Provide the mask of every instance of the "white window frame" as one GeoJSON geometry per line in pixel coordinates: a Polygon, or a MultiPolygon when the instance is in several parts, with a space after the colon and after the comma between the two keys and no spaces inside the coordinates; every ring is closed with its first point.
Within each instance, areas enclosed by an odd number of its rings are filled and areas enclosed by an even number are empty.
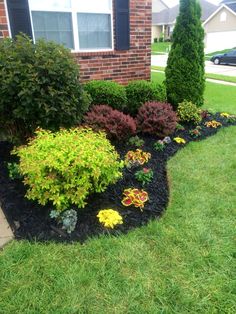
{"type": "MultiPolygon", "coordinates": [[[[79,1],[77,0],[71,0],[71,8],[69,9],[51,8],[42,10],[42,8],[39,3],[38,9],[36,4],[33,9],[29,0],[29,6],[31,25],[32,29],[33,41],[35,42],[34,28],[33,25],[32,12],[36,11],[37,12],[48,12],[71,13],[72,17],[72,28],[74,45],[74,49],[71,49],[71,52],[75,53],[80,52],[92,52],[113,51],[114,49],[114,39],[113,18],[113,11],[112,0],[108,0],[109,2],[109,10],[95,10],[91,8],[84,10],[80,10],[76,9],[76,5],[79,1]],[[79,42],[78,22],[77,21],[77,13],[85,13],[106,14],[110,14],[111,24],[111,48],[104,48],[90,49],[92,48],[84,49],[80,49],[79,42]]],[[[96,4],[97,2],[98,4],[99,0],[94,0],[96,4]]],[[[85,0],[78,0],[80,1],[87,1],[85,0]]]]}

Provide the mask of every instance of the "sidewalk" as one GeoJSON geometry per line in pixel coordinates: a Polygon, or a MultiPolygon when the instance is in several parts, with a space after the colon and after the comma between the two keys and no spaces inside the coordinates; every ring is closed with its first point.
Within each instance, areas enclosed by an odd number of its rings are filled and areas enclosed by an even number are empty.
{"type": "Polygon", "coordinates": [[[14,238],[12,231],[10,227],[2,210],[0,206],[0,249],[14,238]]]}

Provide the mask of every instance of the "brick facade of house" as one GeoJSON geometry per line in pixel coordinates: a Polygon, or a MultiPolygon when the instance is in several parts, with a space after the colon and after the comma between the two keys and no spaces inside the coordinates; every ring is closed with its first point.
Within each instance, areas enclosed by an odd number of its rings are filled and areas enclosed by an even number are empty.
{"type": "MultiPolygon", "coordinates": [[[[85,82],[86,81],[96,79],[113,80],[125,84],[131,80],[143,79],[150,80],[151,51],[151,30],[152,8],[152,0],[130,0],[130,49],[125,51],[116,51],[118,50],[102,52],[79,52],[73,54],[80,66],[80,73],[81,81],[85,82]]],[[[6,11],[4,5],[4,0],[0,0],[0,37],[4,37],[8,36],[8,29],[6,15],[6,11]]]]}
{"type": "Polygon", "coordinates": [[[0,39],[5,37],[9,36],[7,20],[6,12],[5,7],[4,0],[0,0],[0,39]]]}

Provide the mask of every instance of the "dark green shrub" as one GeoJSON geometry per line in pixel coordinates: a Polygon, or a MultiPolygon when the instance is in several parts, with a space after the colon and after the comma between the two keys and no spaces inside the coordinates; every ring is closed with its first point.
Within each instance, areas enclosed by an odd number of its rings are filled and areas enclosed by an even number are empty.
{"type": "Polygon", "coordinates": [[[181,122],[193,123],[196,124],[200,123],[202,119],[201,115],[201,111],[196,105],[191,102],[185,101],[184,101],[178,105],[177,114],[181,122]]]}
{"type": "Polygon", "coordinates": [[[184,100],[190,101],[200,107],[203,103],[203,97],[205,85],[204,70],[204,31],[201,24],[201,11],[199,3],[194,0],[180,0],[180,11],[173,34],[173,42],[169,56],[165,73],[166,73],[166,77],[167,99],[175,108],[184,100]]]}
{"type": "Polygon", "coordinates": [[[121,110],[121,111],[126,107],[127,101],[125,88],[121,85],[115,82],[109,81],[103,81],[97,80],[99,81],[91,81],[84,85],[85,90],[89,93],[92,99],[92,104],[95,105],[108,105],[112,107],[114,109],[121,110]]]}
{"type": "Polygon", "coordinates": [[[101,192],[105,191],[108,185],[117,181],[122,175],[121,170],[123,166],[123,162],[119,160],[119,155],[107,139],[105,133],[101,132],[94,132],[90,129],[84,128],[77,128],[69,130],[63,129],[55,133],[43,130],[37,130],[36,135],[27,145],[18,147],[13,153],[20,158],[20,164],[19,169],[24,178],[24,183],[27,187],[26,198],[33,200],[37,200],[42,206],[51,201],[58,211],[62,211],[70,208],[73,203],[81,208],[85,206],[88,195],[94,192],[101,192]]]}
{"type": "Polygon", "coordinates": [[[47,42],[40,40],[35,44],[27,37],[23,35],[19,35],[15,40],[7,38],[0,42],[0,79],[1,83],[0,96],[0,125],[11,135],[17,137],[31,135],[37,127],[41,127],[54,130],[60,127],[68,127],[80,122],[83,113],[87,110],[88,102],[82,94],[82,88],[78,80],[79,76],[79,70],[78,66],[74,61],[69,50],[58,44],[51,42],[47,42]]]}
{"type": "Polygon", "coordinates": [[[128,104],[127,105],[127,112],[133,115],[136,115],[140,107],[145,103],[151,101],[165,101],[166,97],[166,93],[164,85],[161,85],[153,82],[149,82],[144,80],[136,80],[138,81],[133,81],[129,83],[126,87],[126,92],[128,104]]]}

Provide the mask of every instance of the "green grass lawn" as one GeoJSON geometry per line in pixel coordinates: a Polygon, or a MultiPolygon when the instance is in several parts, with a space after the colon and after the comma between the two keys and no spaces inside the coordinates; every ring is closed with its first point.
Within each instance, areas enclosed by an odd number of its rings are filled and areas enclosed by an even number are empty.
{"type": "Polygon", "coordinates": [[[171,44],[170,42],[159,42],[157,43],[153,43],[151,47],[152,53],[157,54],[161,53],[162,54],[168,52],[169,52],[171,44]]]}
{"type": "MultiPolygon", "coordinates": [[[[74,313],[103,314],[145,313],[156,314],[218,313],[233,314],[236,310],[236,298],[233,290],[235,286],[235,273],[233,267],[235,260],[235,237],[236,176],[234,175],[236,167],[236,127],[219,130],[217,135],[200,142],[191,143],[168,162],[168,170],[171,198],[167,211],[159,221],[154,221],[143,227],[116,238],[105,236],[87,241],[84,245],[78,244],[30,243],[26,241],[12,241],[0,254],[0,314],[34,314],[43,313],[70,314],[74,313]]],[[[232,94],[236,88],[229,86],[230,90],[226,92],[228,87],[209,83],[206,91],[207,105],[215,110],[227,111],[236,113],[235,102],[231,102],[232,94]],[[221,90],[221,97],[214,94],[221,90]]],[[[162,81],[165,76],[160,73],[153,73],[153,80],[162,81]]]]}
{"type": "MultiPolygon", "coordinates": [[[[212,111],[225,111],[231,113],[236,113],[236,87],[234,86],[230,86],[224,85],[208,82],[206,82],[205,97],[205,103],[203,107],[212,111]]],[[[164,73],[162,73],[152,72],[152,80],[156,81],[160,83],[164,81],[165,77],[164,73]]]]}
{"type": "MultiPolygon", "coordinates": [[[[232,76],[221,75],[219,74],[206,73],[205,76],[207,78],[209,78],[223,81],[236,83],[236,77],[232,76]]],[[[154,70],[165,71],[165,67],[157,66],[152,66],[151,68],[154,70]]]]}

